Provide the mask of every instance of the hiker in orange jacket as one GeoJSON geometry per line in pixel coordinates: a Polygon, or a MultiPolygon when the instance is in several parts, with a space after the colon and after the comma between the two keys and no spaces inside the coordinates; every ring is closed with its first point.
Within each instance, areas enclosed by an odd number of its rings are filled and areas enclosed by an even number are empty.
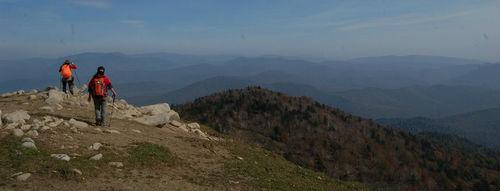
{"type": "Polygon", "coordinates": [[[97,72],[92,78],[88,84],[88,90],[89,94],[88,101],[90,102],[92,98],[94,101],[96,120],[96,126],[105,126],[106,112],[106,98],[108,95],[108,90],[111,90],[113,98],[114,100],[117,94],[113,87],[109,78],[105,74],[105,67],[101,66],[97,68],[97,72]]]}
{"type": "Polygon", "coordinates": [[[77,66],[73,63],[68,60],[64,60],[66,61],[61,65],[59,69],[59,73],[61,74],[62,80],[61,80],[63,88],[62,86],[62,88],[63,92],[67,93],[67,89],[66,87],[68,84],[71,95],[72,94],[74,94],[73,88],[74,86],[74,78],[72,72],[73,69],[77,69],[77,66]]]}

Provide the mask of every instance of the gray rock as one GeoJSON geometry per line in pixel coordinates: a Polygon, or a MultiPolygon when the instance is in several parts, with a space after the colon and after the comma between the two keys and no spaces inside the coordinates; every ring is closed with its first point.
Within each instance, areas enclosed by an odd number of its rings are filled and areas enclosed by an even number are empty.
{"type": "Polygon", "coordinates": [[[172,120],[170,123],[171,125],[175,127],[179,127],[183,125],[184,124],[176,120],[172,120]]]}
{"type": "Polygon", "coordinates": [[[97,161],[102,159],[103,157],[104,156],[100,153],[98,154],[93,156],[89,159],[92,160],[97,161]]]}
{"type": "Polygon", "coordinates": [[[180,120],[180,118],[176,111],[171,110],[170,112],[157,114],[150,116],[145,116],[138,118],[135,119],[135,121],[146,125],[154,126],[163,125],[168,123],[174,120],[180,120]]]}
{"type": "Polygon", "coordinates": [[[48,94],[48,98],[44,101],[48,104],[51,105],[56,105],[62,103],[64,99],[64,93],[56,90],[49,90],[48,94]]]}
{"type": "Polygon", "coordinates": [[[35,144],[36,143],[30,142],[23,142],[22,145],[22,147],[29,149],[35,149],[36,151],[37,148],[35,144]]]}
{"type": "Polygon", "coordinates": [[[152,105],[140,107],[140,111],[145,114],[150,115],[154,115],[158,114],[165,113],[169,112],[171,110],[169,105],[166,103],[162,103],[158,104],[152,105]]]}
{"type": "Polygon", "coordinates": [[[18,181],[24,181],[28,180],[31,176],[31,173],[24,173],[22,174],[17,176],[16,179],[18,181]]]}
{"type": "Polygon", "coordinates": [[[20,128],[21,130],[26,131],[31,129],[31,125],[22,125],[20,128]]]}
{"type": "Polygon", "coordinates": [[[89,150],[95,150],[96,151],[100,149],[103,145],[100,143],[96,143],[92,144],[89,148],[89,150]]]}
{"type": "Polygon", "coordinates": [[[108,165],[115,167],[120,168],[124,166],[122,162],[109,162],[108,165]]]}
{"type": "Polygon", "coordinates": [[[88,126],[88,124],[84,122],[78,121],[74,119],[71,119],[67,122],[70,124],[75,127],[80,128],[87,128],[88,126]]]}
{"type": "Polygon", "coordinates": [[[26,137],[22,139],[22,142],[30,142],[35,143],[35,142],[32,138],[26,137]]]}
{"type": "Polygon", "coordinates": [[[12,134],[17,137],[21,137],[25,134],[24,133],[21,129],[16,129],[18,128],[12,130],[12,134]]]}
{"type": "Polygon", "coordinates": [[[2,117],[5,122],[10,123],[17,123],[24,124],[25,122],[26,121],[30,119],[30,116],[27,111],[21,110],[19,110],[17,111],[3,115],[2,117]]]}
{"type": "Polygon", "coordinates": [[[65,161],[69,161],[71,160],[70,156],[69,156],[66,154],[51,154],[51,158],[52,157],[56,159],[65,161]]]}

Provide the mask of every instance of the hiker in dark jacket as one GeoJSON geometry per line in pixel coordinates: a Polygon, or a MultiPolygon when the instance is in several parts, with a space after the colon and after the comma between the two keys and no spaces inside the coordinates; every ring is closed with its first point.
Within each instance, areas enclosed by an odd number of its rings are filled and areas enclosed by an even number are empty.
{"type": "Polygon", "coordinates": [[[73,63],[68,60],[64,60],[66,61],[61,65],[59,69],[59,73],[61,74],[62,80],[61,79],[62,84],[62,88],[63,92],[67,93],[67,84],[69,87],[70,93],[73,94],[74,94],[73,88],[74,86],[74,78],[72,72],[73,69],[77,69],[77,66],[73,63]]]}
{"type": "Polygon", "coordinates": [[[117,95],[116,91],[114,90],[110,80],[105,74],[105,67],[101,66],[97,68],[97,73],[93,76],[88,85],[88,90],[89,94],[88,101],[90,102],[92,98],[94,101],[96,120],[96,126],[105,126],[106,112],[106,99],[108,95],[108,90],[111,90],[113,98],[114,100],[117,95]]]}

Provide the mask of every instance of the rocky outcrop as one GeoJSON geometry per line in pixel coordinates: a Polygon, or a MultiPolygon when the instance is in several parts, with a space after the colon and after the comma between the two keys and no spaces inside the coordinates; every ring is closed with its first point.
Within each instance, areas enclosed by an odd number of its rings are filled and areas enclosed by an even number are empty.
{"type": "Polygon", "coordinates": [[[54,106],[63,102],[65,93],[58,91],[54,89],[48,91],[48,98],[44,101],[49,105],[54,106]]]}

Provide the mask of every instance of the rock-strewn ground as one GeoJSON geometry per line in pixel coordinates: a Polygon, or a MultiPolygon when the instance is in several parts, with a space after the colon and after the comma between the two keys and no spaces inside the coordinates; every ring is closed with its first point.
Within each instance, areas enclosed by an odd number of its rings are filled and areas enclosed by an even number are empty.
{"type": "Polygon", "coordinates": [[[0,125],[0,190],[257,190],[279,188],[303,188],[328,190],[362,189],[356,184],[347,184],[328,179],[321,174],[302,169],[270,153],[239,143],[228,138],[221,138],[207,128],[195,123],[183,122],[175,111],[171,110],[167,103],[144,107],[137,107],[127,104],[125,100],[119,100],[113,105],[109,105],[109,113],[114,109],[110,127],[97,127],[93,125],[94,115],[92,105],[86,101],[87,95],[83,94],[68,96],[57,90],[45,91],[17,92],[0,96],[0,115],[3,121],[0,125]]]}

